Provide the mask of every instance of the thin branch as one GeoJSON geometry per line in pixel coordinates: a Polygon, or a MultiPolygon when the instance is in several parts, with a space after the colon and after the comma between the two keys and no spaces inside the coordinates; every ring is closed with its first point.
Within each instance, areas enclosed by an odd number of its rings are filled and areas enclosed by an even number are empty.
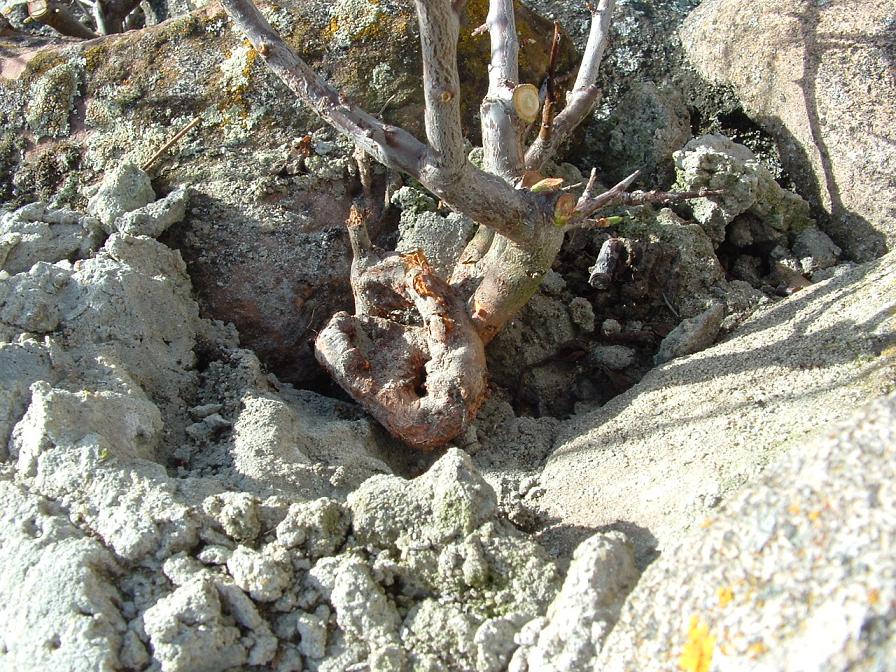
{"type": "Polygon", "coordinates": [[[586,189],[576,204],[574,214],[569,220],[567,226],[572,227],[580,225],[581,221],[598,210],[620,201],[624,196],[627,189],[639,175],[641,171],[636,171],[610,189],[600,194],[593,195],[596,184],[596,171],[593,170],[586,189]]]}
{"type": "Polygon", "coordinates": [[[192,129],[198,125],[201,121],[201,117],[195,117],[183,128],[179,131],[154,154],[146,161],[142,164],[141,169],[145,172],[149,170],[156,161],[160,158],[183,137],[192,129]]]}
{"type": "MultiPolygon", "coordinates": [[[[615,205],[634,206],[649,204],[671,204],[693,199],[724,195],[724,191],[704,188],[683,192],[668,192],[655,190],[647,192],[638,190],[628,193],[626,191],[639,175],[641,171],[636,171],[610,189],[599,194],[595,194],[597,184],[596,170],[592,170],[591,175],[586,187],[566,225],[568,229],[595,226],[594,221],[586,219],[592,214],[600,209],[615,205]]],[[[601,225],[599,220],[597,225],[601,225]]]]}
{"type": "Polygon", "coordinates": [[[304,102],[325,121],[350,138],[379,162],[418,177],[427,151],[426,146],[404,130],[384,123],[344,99],[301,59],[278,35],[250,0],[222,0],[222,5],[274,73],[304,102]]]}
{"type": "Polygon", "coordinates": [[[491,59],[488,69],[489,77],[489,88],[481,104],[480,112],[483,142],[484,164],[487,170],[512,179],[521,172],[523,164],[522,125],[517,121],[512,102],[514,91],[519,81],[518,62],[519,44],[516,31],[513,0],[490,0],[488,13],[485,25],[490,35],[491,59]]]}
{"type": "Polygon", "coordinates": [[[543,142],[549,142],[551,135],[551,130],[555,112],[556,96],[556,91],[555,72],[559,49],[560,40],[561,36],[558,22],[554,22],[554,29],[545,84],[545,98],[542,111],[542,121],[539,136],[543,142]]]}
{"type": "Polygon", "coordinates": [[[92,39],[99,36],[82,23],[73,15],[68,7],[53,0],[32,0],[27,6],[29,16],[35,20],[54,29],[62,35],[84,39],[92,39]]]}
{"type": "Polygon", "coordinates": [[[460,112],[460,86],[457,65],[457,46],[460,24],[459,7],[449,0],[416,0],[416,4],[420,34],[425,110],[424,120],[428,142],[435,155],[433,161],[442,172],[451,175],[461,171],[466,162],[460,112]]]}
{"type": "Polygon", "coordinates": [[[724,194],[724,190],[702,189],[683,192],[667,192],[655,190],[647,192],[638,190],[628,193],[623,194],[620,201],[621,204],[629,206],[637,206],[647,204],[672,204],[697,198],[702,198],[720,196],[724,194]]]}
{"type": "Polygon", "coordinates": [[[587,116],[593,109],[599,99],[600,91],[596,85],[597,75],[606,45],[610,21],[616,0],[600,0],[598,6],[592,10],[592,21],[588,39],[580,68],[572,90],[567,96],[567,106],[554,118],[548,139],[538,137],[526,153],[525,160],[526,168],[532,170],[540,170],[546,161],[552,159],[560,145],[587,116]]]}
{"type": "Polygon", "coordinates": [[[350,102],[331,87],[292,50],[273,29],[250,0],[221,0],[224,8],[275,74],[320,117],[385,166],[402,171],[414,177],[455,211],[523,245],[533,236],[533,212],[544,209],[543,200],[528,192],[516,190],[500,177],[481,170],[467,160],[463,151],[457,95],[440,96],[435,92],[450,93],[450,79],[457,85],[456,45],[447,46],[447,35],[432,34],[449,32],[456,42],[459,23],[454,5],[448,0],[418,0],[424,56],[425,85],[432,111],[427,111],[427,127],[431,142],[441,143],[439,147],[426,145],[401,128],[384,123],[350,102]],[[456,60],[450,67],[442,61],[450,56],[456,60]],[[438,24],[437,19],[447,21],[447,25],[438,24]]]}

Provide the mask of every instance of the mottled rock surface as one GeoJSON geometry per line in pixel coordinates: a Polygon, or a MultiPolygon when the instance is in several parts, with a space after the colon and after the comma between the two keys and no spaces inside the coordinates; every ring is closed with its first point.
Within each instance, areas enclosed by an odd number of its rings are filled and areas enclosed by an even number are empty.
{"type": "Polygon", "coordinates": [[[603,670],[782,670],[888,670],[896,655],[894,614],[896,561],[890,549],[896,541],[896,397],[891,395],[843,415],[843,422],[821,425],[812,435],[795,442],[789,454],[702,522],[698,530],[669,544],[660,559],[648,568],[630,597],[595,666],[603,670]]]}
{"type": "Polygon", "coordinates": [[[775,137],[784,164],[801,191],[823,217],[822,226],[852,258],[863,261],[877,257],[896,242],[896,177],[896,153],[892,150],[896,137],[892,102],[896,97],[896,83],[892,71],[896,42],[892,4],[886,0],[836,0],[819,4],[800,0],[768,0],[747,4],[734,0],[707,0],[689,15],[681,29],[682,44],[695,68],[710,81],[730,85],[750,116],[775,137]]]}
{"type": "Polygon", "coordinates": [[[726,340],[701,353],[677,359],[650,372],[636,387],[593,413],[572,418],[563,427],[540,481],[545,491],[540,501],[551,516],[573,526],[622,529],[634,536],[641,562],[648,558],[652,547],[664,548],[734,489],[755,477],[767,463],[801,441],[804,436],[845,416],[858,398],[874,397],[896,386],[896,323],[896,285],[892,254],[758,311],[726,340]]]}

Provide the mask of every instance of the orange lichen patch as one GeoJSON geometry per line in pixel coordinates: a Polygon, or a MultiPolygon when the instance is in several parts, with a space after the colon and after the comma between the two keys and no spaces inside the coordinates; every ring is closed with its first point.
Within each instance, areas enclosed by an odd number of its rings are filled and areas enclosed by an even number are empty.
{"type": "Polygon", "coordinates": [[[728,606],[733,600],[735,595],[733,589],[729,586],[724,586],[717,589],[716,593],[718,598],[719,606],[723,608],[728,606]]]}
{"type": "Polygon", "coordinates": [[[434,292],[428,281],[427,274],[424,272],[414,276],[413,283],[414,290],[420,297],[430,297],[434,298],[441,303],[438,293],[434,292]]]}
{"type": "Polygon", "coordinates": [[[679,659],[679,668],[685,672],[709,672],[716,641],[716,637],[710,634],[709,627],[696,615],[692,615],[690,622],[686,641],[679,659]]]}
{"type": "Polygon", "coordinates": [[[798,516],[801,512],[801,507],[795,503],[791,503],[788,507],[788,512],[793,516],[798,516]]]}
{"type": "Polygon", "coordinates": [[[869,589],[867,595],[869,604],[876,607],[880,602],[880,590],[876,589],[869,589]]]}
{"type": "Polygon", "coordinates": [[[370,212],[366,209],[362,209],[353,203],[350,208],[349,214],[346,222],[348,227],[358,227],[364,224],[370,212]]]}
{"type": "Polygon", "coordinates": [[[808,517],[810,521],[815,522],[821,517],[821,511],[819,510],[813,510],[808,513],[807,516],[808,517]]]}
{"type": "Polygon", "coordinates": [[[755,659],[765,654],[769,651],[769,647],[762,641],[760,640],[751,644],[747,649],[747,654],[751,659],[755,659]]]}
{"type": "Polygon", "coordinates": [[[714,522],[714,518],[710,517],[708,517],[701,521],[700,526],[701,529],[707,529],[712,526],[714,522]]]}

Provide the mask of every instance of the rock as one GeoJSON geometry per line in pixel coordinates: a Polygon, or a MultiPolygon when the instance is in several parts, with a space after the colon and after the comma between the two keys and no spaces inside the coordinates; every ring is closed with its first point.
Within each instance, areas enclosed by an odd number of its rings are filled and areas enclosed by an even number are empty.
{"type": "Polygon", "coordinates": [[[596,660],[606,638],[615,625],[624,601],[638,580],[639,573],[635,567],[633,548],[624,535],[617,531],[592,536],[577,547],[561,591],[550,605],[536,640],[531,645],[521,647],[513,656],[526,661],[524,669],[548,672],[561,672],[567,670],[597,669],[596,660]]]}
{"type": "Polygon", "coordinates": [[[363,644],[369,651],[369,656],[379,649],[393,649],[398,660],[388,666],[378,667],[371,665],[371,669],[401,670],[404,656],[399,646],[398,630],[401,623],[401,618],[395,606],[371,576],[370,568],[360,561],[344,563],[337,573],[331,594],[330,601],[335,609],[336,621],[347,637],[363,644]]]}
{"type": "Polygon", "coordinates": [[[156,452],[163,426],[160,412],[156,406],[144,396],[139,388],[131,389],[127,395],[108,391],[72,393],[61,389],[54,389],[46,381],[39,381],[31,387],[31,402],[23,418],[15,427],[10,445],[10,456],[18,461],[19,471],[33,477],[37,472],[37,463],[41,454],[59,447],[69,447],[77,444],[86,438],[100,441],[105,448],[104,459],[113,457],[157,460],[156,452]]]}
{"type": "Polygon", "coordinates": [[[5,279],[0,279],[0,325],[13,329],[12,333],[31,332],[37,334],[43,334],[51,332],[57,328],[61,319],[59,295],[71,280],[71,269],[39,262],[26,273],[21,273],[5,279]]]}
{"type": "Polygon", "coordinates": [[[252,542],[257,538],[261,530],[261,524],[259,518],[259,504],[257,499],[248,493],[240,492],[228,492],[212,496],[203,502],[203,510],[220,524],[226,534],[238,542],[252,542]]]}
{"type": "Polygon", "coordinates": [[[96,251],[106,236],[95,219],[70,210],[50,210],[42,203],[38,202],[3,215],[0,219],[0,268],[13,275],[28,271],[37,262],[53,263],[64,260],[73,261],[88,257],[96,251]]]}
{"type": "Polygon", "coordinates": [[[350,525],[350,517],[342,505],[331,499],[323,498],[309,502],[291,505],[285,518],[278,525],[276,529],[278,541],[288,548],[299,548],[309,557],[314,559],[335,554],[336,550],[343,544],[350,525]]]}
{"type": "Polygon", "coordinates": [[[59,64],[51,68],[33,84],[30,98],[26,104],[25,119],[28,128],[38,140],[43,137],[62,137],[68,135],[71,129],[69,121],[78,92],[81,74],[79,67],[70,62],[59,64]]]}
{"type": "Polygon", "coordinates": [[[422,250],[438,274],[445,279],[449,278],[467,243],[475,231],[475,224],[467,218],[451,212],[446,218],[434,212],[415,212],[411,210],[404,210],[399,221],[399,240],[395,249],[399,252],[412,252],[416,250],[422,250]]]}
{"type": "Polygon", "coordinates": [[[807,274],[835,266],[838,262],[841,251],[826,234],[817,228],[811,227],[798,233],[794,240],[792,247],[793,252],[800,260],[802,271],[807,274]]]}
{"type": "Polygon", "coordinates": [[[348,497],[347,504],[352,513],[354,534],[360,542],[382,548],[402,548],[421,543],[443,544],[472,532],[496,514],[495,493],[476,471],[467,455],[458,449],[450,449],[426,474],[412,481],[407,481],[395,476],[374,476],[366,481],[348,497]]]}
{"type": "Polygon", "coordinates": [[[720,196],[693,200],[694,219],[699,222],[716,247],[726,239],[728,225],[745,212],[754,216],[785,241],[787,232],[797,232],[813,223],[808,204],[799,196],[780,187],[769,172],[748,148],[720,135],[706,135],[688,142],[683,149],[674,153],[677,178],[675,189],[683,191],[703,188],[723,190],[720,196]]]}
{"type": "Polygon", "coordinates": [[[609,336],[617,334],[622,331],[622,326],[616,319],[608,318],[603,321],[601,325],[601,331],[605,336],[609,336]]]}
{"type": "Polygon", "coordinates": [[[327,633],[327,629],[326,622],[317,616],[311,614],[303,613],[298,616],[296,628],[300,638],[299,649],[303,656],[312,659],[321,659],[326,655],[327,633]]]}
{"type": "Polygon", "coordinates": [[[684,320],[664,338],[655,357],[655,364],[660,365],[673,359],[695,353],[708,347],[715,341],[725,315],[725,307],[721,304],[714,304],[704,312],[694,317],[684,320]]]}
{"type": "Polygon", "coordinates": [[[883,0],[861,0],[857,3],[806,4],[798,0],[765,0],[749,7],[734,0],[714,0],[702,3],[681,27],[681,39],[688,56],[698,71],[710,81],[731,86],[748,114],[776,139],[785,168],[819,214],[821,226],[849,256],[862,262],[882,254],[896,239],[896,211],[893,206],[896,189],[896,158],[891,148],[896,139],[891,102],[896,96],[896,84],[889,75],[893,45],[892,7],[883,0]],[[831,49],[822,36],[834,34],[844,36],[845,49],[831,49]]]}
{"type": "Polygon", "coordinates": [[[75,444],[67,444],[44,450],[33,463],[33,489],[64,504],[78,515],[79,520],[119,556],[132,562],[161,560],[177,552],[191,548],[198,542],[200,522],[197,512],[188,506],[179,487],[186,485],[168,477],[162,465],[140,461],[131,461],[114,458],[117,448],[115,444],[95,434],[89,434],[75,444]]]}
{"type": "Polygon", "coordinates": [[[114,233],[95,257],[81,263],[70,277],[70,283],[58,307],[64,316],[62,323],[64,345],[78,357],[83,367],[97,369],[93,376],[108,377],[108,361],[118,365],[147,395],[160,409],[167,430],[164,439],[167,451],[187,422],[182,400],[196,386],[195,355],[194,349],[199,322],[199,308],[193,299],[185,265],[180,255],[154,240],[114,233]]]}
{"type": "Polygon", "coordinates": [[[237,585],[251,595],[254,600],[265,602],[272,602],[278,599],[291,582],[293,574],[289,554],[284,547],[274,544],[270,544],[257,551],[242,545],[238,546],[227,561],[227,568],[237,585]]]}
{"type": "Polygon", "coordinates": [[[717,496],[722,500],[808,432],[842,418],[858,399],[876,395],[890,386],[896,365],[892,348],[893,326],[886,316],[896,303],[892,254],[877,262],[863,265],[832,280],[803,289],[790,298],[759,309],[726,340],[705,351],[649,372],[637,385],[591,414],[576,417],[563,425],[540,481],[545,493],[539,502],[544,513],[569,526],[596,528],[612,525],[632,537],[641,564],[648,562],[655,547],[664,549],[683,531],[705,516],[706,502],[717,496]]]}
{"type": "Polygon", "coordinates": [[[597,121],[589,127],[589,133],[594,139],[590,147],[599,153],[606,180],[611,184],[617,183],[638,169],[642,171],[641,179],[652,188],[662,188],[671,185],[675,178],[672,155],[692,138],[690,116],[685,101],[677,90],[668,85],[658,87],[653,81],[642,81],[634,84],[618,101],[608,117],[597,121]]]}
{"type": "Polygon", "coordinates": [[[105,176],[97,192],[88,202],[88,212],[99,219],[109,234],[117,229],[116,222],[123,215],[142,208],[155,201],[156,197],[149,176],[133,163],[124,162],[105,176]]]}
{"type": "Polygon", "coordinates": [[[561,347],[573,341],[577,332],[565,302],[556,296],[551,296],[546,289],[534,295],[518,315],[507,323],[488,346],[487,351],[489,372],[494,382],[513,391],[516,397],[531,403],[535,400],[549,400],[558,398],[556,394],[550,395],[548,389],[561,390],[568,393],[572,385],[571,377],[563,375],[555,368],[540,375],[532,370],[556,356],[561,347]],[[550,377],[551,373],[561,375],[558,381],[550,377]],[[525,380],[521,380],[523,373],[528,374],[525,380]]]}
{"type": "Polygon", "coordinates": [[[20,421],[28,406],[31,396],[30,386],[38,380],[55,382],[60,375],[53,363],[54,346],[53,342],[41,343],[31,338],[23,337],[12,343],[0,343],[0,459],[8,459],[7,447],[14,425],[20,421]]]}
{"type": "Polygon", "coordinates": [[[29,493],[3,475],[0,479],[0,562],[4,568],[0,582],[0,646],[3,667],[27,672],[51,669],[115,669],[119,667],[118,654],[126,625],[119,610],[120,596],[113,578],[121,571],[112,555],[100,542],[76,527],[68,520],[68,512],[52,501],[29,493]]]}
{"type": "Polygon", "coordinates": [[[595,366],[602,366],[613,371],[621,371],[634,363],[636,354],[632,349],[624,346],[616,345],[595,345],[590,348],[588,355],[589,363],[595,366]]]}
{"type": "Polygon", "coordinates": [[[226,622],[218,592],[213,581],[206,579],[199,579],[191,583],[180,587],[146,611],[143,620],[145,629],[153,649],[153,654],[163,672],[217,672],[243,665],[247,662],[247,654],[240,641],[240,630],[235,626],[226,622]]]}
{"type": "Polygon", "coordinates": [[[170,226],[183,220],[186,213],[186,208],[189,198],[189,189],[181,187],[173,191],[165,197],[147,204],[137,209],[126,212],[113,222],[112,226],[118,231],[129,235],[156,238],[166,231],[170,226]]]}
{"type": "MultiPolygon", "coordinates": [[[[641,241],[639,253],[641,259],[636,265],[639,277],[655,279],[650,288],[661,303],[670,302],[677,313],[684,318],[692,317],[702,312],[713,302],[719,289],[724,289],[724,273],[715,254],[710,238],[700,225],[684,221],[669,209],[665,208],[656,213],[643,213],[624,222],[620,227],[620,232],[627,238],[641,241]]],[[[644,301],[650,297],[639,297],[644,301]]]]}
{"type": "Polygon", "coordinates": [[[457,606],[439,604],[436,600],[429,599],[423,601],[408,613],[402,628],[402,638],[412,653],[413,666],[420,669],[441,669],[455,671],[475,669],[477,650],[474,641],[478,623],[457,606]]]}
{"type": "Polygon", "coordinates": [[[595,316],[593,308],[588,300],[583,297],[575,297],[568,306],[571,319],[577,327],[586,333],[592,333],[595,329],[595,316]]]}
{"type": "Polygon", "coordinates": [[[652,670],[725,668],[772,669],[788,671],[811,669],[885,669],[896,653],[892,604],[896,591],[890,578],[896,568],[890,548],[896,540],[893,523],[896,475],[893,448],[896,444],[896,398],[892,394],[844,415],[845,422],[833,423],[793,442],[789,453],[715,512],[695,532],[674,541],[645,572],[629,599],[595,666],[603,670],[652,670]]]}
{"type": "Polygon", "coordinates": [[[516,648],[514,637],[517,629],[513,622],[503,618],[493,618],[485,621],[478,628],[473,638],[476,649],[475,669],[479,672],[499,672],[507,668],[511,656],[516,648]]]}

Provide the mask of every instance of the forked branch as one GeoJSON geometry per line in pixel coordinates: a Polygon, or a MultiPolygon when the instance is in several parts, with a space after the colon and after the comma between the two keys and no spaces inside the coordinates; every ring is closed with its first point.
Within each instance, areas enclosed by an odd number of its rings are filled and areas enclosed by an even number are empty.
{"type": "Polygon", "coordinates": [[[481,170],[464,158],[458,103],[459,93],[456,58],[456,44],[459,27],[456,4],[448,0],[417,0],[423,46],[427,135],[431,145],[424,144],[402,128],[383,123],[342,96],[309,67],[277,34],[250,0],[222,0],[222,5],[267,64],[301,100],[307,104],[325,121],[345,135],[380,163],[411,175],[453,209],[513,240],[524,242],[532,237],[528,216],[541,205],[530,193],[516,190],[500,177],[481,170]]]}
{"type": "Polygon", "coordinates": [[[541,133],[526,152],[525,161],[527,170],[541,170],[545,162],[553,158],[558,148],[581,123],[593,109],[599,99],[600,91],[596,85],[598,71],[606,47],[611,17],[616,0],[601,0],[596,8],[592,9],[592,20],[584,55],[572,90],[568,93],[565,108],[554,117],[549,135],[544,138],[541,133]]]}

